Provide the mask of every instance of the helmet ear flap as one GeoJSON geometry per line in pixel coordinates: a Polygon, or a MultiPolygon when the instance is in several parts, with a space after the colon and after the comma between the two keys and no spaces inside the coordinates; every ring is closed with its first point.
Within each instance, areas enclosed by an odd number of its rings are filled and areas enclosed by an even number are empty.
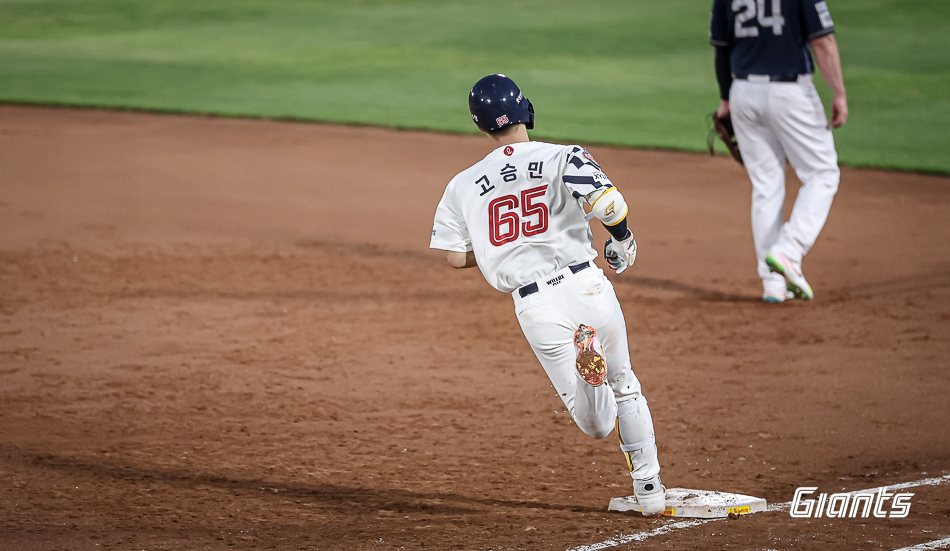
{"type": "Polygon", "coordinates": [[[525,98],[528,104],[529,116],[529,120],[525,123],[526,129],[530,130],[534,129],[535,111],[532,102],[527,98],[525,98]]]}

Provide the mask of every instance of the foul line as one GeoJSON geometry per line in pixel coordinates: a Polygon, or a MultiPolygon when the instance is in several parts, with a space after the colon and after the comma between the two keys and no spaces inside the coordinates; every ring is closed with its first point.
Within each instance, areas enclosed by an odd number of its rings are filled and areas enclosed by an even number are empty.
{"type": "Polygon", "coordinates": [[[945,538],[943,539],[933,541],[899,549],[894,551],[926,551],[950,548],[950,538],[945,538]]]}
{"type": "MultiPolygon", "coordinates": [[[[633,534],[616,536],[602,542],[589,545],[584,545],[568,549],[567,551],[596,551],[611,548],[630,543],[643,541],[649,538],[688,528],[727,519],[723,518],[703,519],[696,519],[671,523],[654,529],[633,534]]],[[[950,475],[930,478],[867,489],[848,492],[849,495],[872,493],[888,489],[894,490],[924,486],[939,485],[950,481],[950,475]]],[[[950,538],[934,542],[904,549],[896,551],[923,551],[933,549],[941,549],[950,546],[950,538]],[[925,547],[930,545],[940,545],[940,547],[925,547]]],[[[791,501],[782,503],[768,506],[768,512],[788,510],[791,506],[791,501]]]]}

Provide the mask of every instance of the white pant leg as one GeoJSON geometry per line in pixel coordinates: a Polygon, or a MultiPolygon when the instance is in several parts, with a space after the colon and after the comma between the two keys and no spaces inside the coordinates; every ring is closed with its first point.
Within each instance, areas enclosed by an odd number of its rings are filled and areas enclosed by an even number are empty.
{"type": "MultiPolygon", "coordinates": [[[[570,277],[557,287],[546,289],[523,298],[516,298],[516,313],[525,337],[578,427],[593,438],[604,438],[613,430],[617,407],[611,386],[591,387],[581,380],[576,368],[576,355],[572,338],[580,323],[594,327],[599,336],[607,321],[613,317],[614,306],[604,299],[604,291],[609,283],[598,268],[589,268],[570,277]],[[578,314],[587,321],[576,321],[578,314]]],[[[609,379],[612,374],[609,355],[605,349],[609,379]]]]}
{"type": "Polygon", "coordinates": [[[769,270],[764,258],[779,240],[782,226],[785,194],[785,151],[773,128],[773,122],[770,107],[770,84],[735,80],[730,91],[730,108],[737,139],[745,166],[752,184],[751,219],[758,274],[763,279],[769,276],[769,270]]]}
{"type": "Polygon", "coordinates": [[[641,396],[635,399],[624,402],[618,405],[618,429],[621,445],[621,449],[626,455],[631,475],[634,479],[646,479],[658,474],[660,467],[658,462],[652,416],[645,398],[641,396]]]}
{"type": "MultiPolygon", "coordinates": [[[[636,479],[646,479],[658,474],[660,470],[655,442],[655,435],[652,417],[646,398],[642,395],[641,386],[632,369],[629,350],[629,345],[622,311],[613,288],[608,279],[609,288],[603,292],[608,293],[615,307],[613,317],[601,327],[594,326],[605,352],[608,375],[608,383],[613,390],[617,405],[616,422],[621,449],[625,454],[632,477],[636,479]]],[[[580,383],[579,387],[590,389],[589,385],[580,383]]]]}
{"type": "Polygon", "coordinates": [[[782,228],[775,250],[792,260],[800,262],[814,244],[827,219],[840,179],[840,174],[833,137],[821,101],[810,77],[801,83],[771,84],[771,109],[775,131],[790,162],[803,185],[798,194],[789,221],[782,228]]]}
{"type": "Polygon", "coordinates": [[[515,297],[516,313],[525,336],[542,366],[577,425],[585,433],[595,438],[605,438],[619,423],[622,442],[650,442],[639,451],[631,469],[637,473],[649,472],[643,479],[659,472],[652,420],[646,400],[642,398],[640,384],[631,367],[624,318],[613,287],[600,268],[593,267],[580,272],[549,292],[539,292],[523,298],[515,297]],[[595,387],[585,384],[577,372],[573,335],[580,324],[588,325],[596,330],[605,354],[608,384],[595,387]],[[625,413],[618,421],[618,402],[625,413]],[[636,408],[623,405],[636,399],[636,408]]]}

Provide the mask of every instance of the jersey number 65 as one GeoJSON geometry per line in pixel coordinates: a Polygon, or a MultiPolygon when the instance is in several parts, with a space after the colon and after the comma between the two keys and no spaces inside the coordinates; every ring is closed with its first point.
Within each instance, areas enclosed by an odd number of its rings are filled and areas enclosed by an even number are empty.
{"type": "Polygon", "coordinates": [[[496,198],[489,203],[489,225],[490,241],[492,245],[499,246],[517,240],[520,234],[527,236],[541,234],[547,230],[549,213],[547,207],[543,202],[538,200],[545,194],[547,186],[545,185],[521,191],[520,199],[514,195],[508,195],[496,198]],[[520,218],[516,210],[520,207],[521,213],[520,218]]]}

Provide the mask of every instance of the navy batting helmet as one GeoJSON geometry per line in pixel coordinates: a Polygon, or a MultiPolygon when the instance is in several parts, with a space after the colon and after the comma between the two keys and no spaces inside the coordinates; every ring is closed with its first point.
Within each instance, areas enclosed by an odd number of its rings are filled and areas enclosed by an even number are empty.
{"type": "Polygon", "coordinates": [[[512,79],[502,74],[496,74],[487,76],[479,80],[470,91],[469,104],[470,110],[473,120],[480,129],[486,131],[493,131],[513,124],[524,123],[529,130],[534,128],[534,111],[532,103],[522,94],[519,88],[512,79]]]}

